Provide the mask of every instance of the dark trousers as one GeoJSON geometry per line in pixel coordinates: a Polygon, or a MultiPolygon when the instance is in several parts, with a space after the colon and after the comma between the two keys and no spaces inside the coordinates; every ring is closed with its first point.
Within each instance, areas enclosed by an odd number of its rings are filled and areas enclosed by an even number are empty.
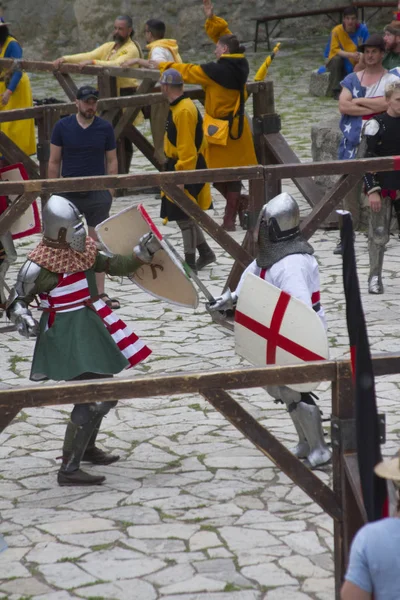
{"type": "Polygon", "coordinates": [[[342,88],[341,87],[340,82],[342,81],[346,74],[344,66],[344,61],[342,57],[336,55],[327,63],[326,67],[330,74],[330,77],[328,89],[326,95],[336,97],[340,94],[342,88]]]}

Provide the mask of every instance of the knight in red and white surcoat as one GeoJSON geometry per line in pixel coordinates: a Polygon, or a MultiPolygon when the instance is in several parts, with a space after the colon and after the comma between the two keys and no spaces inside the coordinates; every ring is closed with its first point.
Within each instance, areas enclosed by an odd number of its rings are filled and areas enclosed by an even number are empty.
{"type": "MultiPolygon", "coordinates": [[[[262,208],[256,229],[256,234],[259,248],[257,257],[244,271],[235,292],[226,291],[215,303],[208,306],[209,310],[227,310],[235,306],[244,281],[248,273],[256,275],[292,296],[303,302],[317,313],[326,329],[325,315],[320,300],[320,282],[318,264],[314,256],[313,247],[301,236],[299,227],[300,221],[299,207],[293,197],[286,193],[282,193],[271,200],[262,208]]],[[[285,403],[299,437],[299,442],[292,451],[297,457],[307,459],[308,466],[315,468],[330,461],[331,453],[324,440],[320,411],[311,393],[302,393],[285,386],[267,386],[265,390],[276,399],[285,403]]]]}
{"type": "MultiPolygon", "coordinates": [[[[16,326],[19,333],[27,337],[37,335],[30,377],[33,381],[47,380],[66,381],[109,377],[144,360],[151,352],[144,342],[118,317],[111,310],[98,294],[95,276],[97,272],[104,272],[114,275],[128,275],[152,260],[152,255],[160,246],[152,234],[148,234],[135,248],[130,256],[115,255],[110,257],[99,251],[94,241],[87,236],[81,216],[75,206],[63,197],[53,195],[43,208],[43,239],[29,255],[18,275],[16,284],[12,290],[7,305],[7,315],[16,326]],[[39,324],[34,320],[28,306],[38,294],[41,301],[42,316],[39,324]]],[[[63,485],[95,485],[103,482],[105,477],[84,472],[80,468],[81,460],[100,465],[110,464],[120,457],[105,452],[94,444],[102,419],[117,402],[109,401],[77,404],[72,411],[64,439],[62,464],[58,476],[58,484],[63,485]]]]}

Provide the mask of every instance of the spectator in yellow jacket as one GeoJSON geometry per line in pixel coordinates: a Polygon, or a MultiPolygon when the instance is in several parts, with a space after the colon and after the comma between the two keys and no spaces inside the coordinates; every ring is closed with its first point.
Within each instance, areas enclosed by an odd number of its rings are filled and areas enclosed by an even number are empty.
{"type": "MultiPolygon", "coordinates": [[[[186,83],[201,85],[205,92],[205,105],[204,132],[209,145],[205,150],[205,158],[209,168],[216,168],[246,166],[257,164],[252,134],[248,120],[244,112],[244,103],[247,98],[246,83],[249,72],[249,66],[244,54],[244,47],[240,45],[236,36],[232,35],[225,20],[214,15],[211,0],[203,0],[206,19],[205,28],[208,35],[216,44],[215,54],[217,61],[199,65],[152,61],[152,65],[156,66],[163,72],[170,67],[178,70],[186,83]]],[[[241,182],[226,182],[213,185],[226,197],[226,203],[223,227],[228,231],[235,231],[235,219],[240,209],[241,197],[241,182]]]]}
{"type": "MultiPolygon", "coordinates": [[[[82,66],[88,65],[111,66],[120,66],[129,59],[142,58],[142,53],[139,44],[133,40],[134,32],[132,18],[127,15],[121,15],[116,18],[114,24],[113,41],[105,43],[92,51],[70,55],[65,55],[55,60],[53,64],[57,68],[64,63],[80,64],[82,66]]],[[[137,92],[138,81],[133,78],[117,77],[117,89],[118,95],[123,96],[131,95],[137,92]]],[[[133,153],[133,146],[129,139],[125,137],[126,165],[119,165],[123,172],[129,172],[129,167],[133,153]]]]}

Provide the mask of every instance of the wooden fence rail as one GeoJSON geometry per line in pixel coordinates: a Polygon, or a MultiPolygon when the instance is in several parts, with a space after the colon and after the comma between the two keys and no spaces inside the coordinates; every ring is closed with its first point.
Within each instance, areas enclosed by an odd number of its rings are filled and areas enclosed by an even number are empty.
{"type": "MultiPolygon", "coordinates": [[[[354,401],[352,387],[351,367],[348,360],[309,362],[295,366],[234,369],[223,371],[210,371],[206,373],[188,373],[160,376],[96,380],[49,385],[23,386],[0,391],[0,432],[8,425],[21,409],[44,406],[87,403],[94,401],[123,400],[158,396],[199,393],[281,470],[332,518],[334,523],[335,599],[340,600],[340,589],[343,579],[351,541],[358,528],[366,521],[362,502],[354,436],[343,433],[350,421],[354,421],[354,401]],[[285,447],[270,431],[259,424],[226,390],[238,390],[264,386],[306,382],[307,381],[332,381],[332,409],[333,489],[324,483],[285,447]]],[[[373,357],[373,367],[375,376],[400,373],[400,354],[381,354],[373,357]]]]}

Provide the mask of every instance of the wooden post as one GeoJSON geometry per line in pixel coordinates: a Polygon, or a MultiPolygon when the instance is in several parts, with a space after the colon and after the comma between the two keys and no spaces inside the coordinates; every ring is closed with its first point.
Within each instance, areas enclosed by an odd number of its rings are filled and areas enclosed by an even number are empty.
{"type": "Polygon", "coordinates": [[[199,391],[205,399],[209,402],[248,439],[314,501],[329,515],[337,522],[342,518],[340,505],[331,489],[325,484],[299,459],[295,456],[251,415],[223,389],[208,389],[199,391]]]}
{"type": "Polygon", "coordinates": [[[340,589],[344,578],[350,545],[355,532],[364,524],[364,518],[355,494],[346,472],[346,455],[356,452],[356,441],[351,438],[348,425],[349,421],[354,418],[354,399],[351,370],[349,363],[337,363],[337,376],[332,386],[332,427],[331,432],[333,454],[332,458],[333,468],[333,490],[339,504],[342,508],[342,520],[334,522],[334,550],[335,572],[335,599],[340,600],[340,589]]]}
{"type": "MultiPolygon", "coordinates": [[[[254,236],[254,232],[257,222],[258,216],[262,207],[267,201],[266,183],[264,179],[258,179],[254,180],[249,180],[249,200],[248,215],[247,219],[248,223],[248,227],[242,246],[254,259],[256,257],[257,249],[257,243],[254,236]]],[[[237,262],[235,262],[231,270],[225,285],[224,287],[224,291],[228,288],[233,291],[236,287],[244,270],[244,266],[237,262]]]]}
{"type": "MultiPolygon", "coordinates": [[[[259,85],[258,91],[253,93],[253,131],[255,148],[259,164],[266,165],[277,164],[275,157],[269,150],[264,138],[264,134],[273,133],[278,133],[280,129],[280,118],[275,112],[274,94],[273,81],[265,81],[259,85]]],[[[268,197],[271,198],[281,193],[281,182],[277,178],[273,183],[274,187],[268,190],[268,197]]]]}
{"type": "Polygon", "coordinates": [[[320,202],[313,209],[302,222],[300,227],[302,232],[302,235],[308,239],[311,237],[333,210],[342,200],[357,184],[360,178],[360,175],[350,174],[341,177],[332,189],[328,191],[320,202]]]}
{"type": "Polygon", "coordinates": [[[21,150],[10,138],[0,131],[0,152],[5,156],[7,160],[10,164],[14,164],[19,162],[23,163],[28,175],[31,179],[39,179],[39,167],[35,161],[34,161],[21,150]]]}
{"type": "MultiPolygon", "coordinates": [[[[47,179],[48,175],[48,165],[50,153],[50,143],[53,126],[58,118],[57,112],[50,108],[45,108],[45,109],[41,118],[37,120],[38,133],[37,156],[39,163],[39,174],[41,179],[47,179]]],[[[50,195],[42,193],[41,196],[42,208],[50,195]]]]}
{"type": "Polygon", "coordinates": [[[142,153],[159,171],[163,171],[163,166],[156,158],[154,152],[154,146],[150,142],[134,125],[130,124],[130,126],[125,128],[124,134],[142,153]]]}
{"type": "Polygon", "coordinates": [[[53,74],[56,80],[57,80],[67,96],[70,100],[75,101],[76,97],[77,89],[78,89],[71,77],[68,73],[62,73],[57,70],[53,72],[53,74]]]}
{"type": "Polygon", "coordinates": [[[205,231],[226,251],[245,268],[251,262],[252,258],[246,250],[241,246],[220,226],[204,211],[185,194],[178,186],[171,184],[165,184],[161,183],[162,190],[191,218],[205,231]]]}

